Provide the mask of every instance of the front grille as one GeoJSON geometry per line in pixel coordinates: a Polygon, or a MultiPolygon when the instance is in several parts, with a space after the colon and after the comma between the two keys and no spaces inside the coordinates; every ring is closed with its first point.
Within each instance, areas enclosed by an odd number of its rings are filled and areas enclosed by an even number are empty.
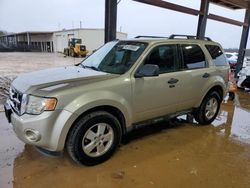
{"type": "Polygon", "coordinates": [[[10,101],[9,101],[12,108],[16,113],[20,115],[21,113],[21,107],[23,94],[15,89],[16,88],[11,87],[9,93],[10,97],[10,101]]]}

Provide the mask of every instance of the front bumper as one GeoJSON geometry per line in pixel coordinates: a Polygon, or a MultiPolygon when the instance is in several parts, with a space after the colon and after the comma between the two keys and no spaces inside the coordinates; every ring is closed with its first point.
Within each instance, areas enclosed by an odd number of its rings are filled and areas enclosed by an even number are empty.
{"type": "MultiPolygon", "coordinates": [[[[13,129],[19,139],[25,143],[33,145],[44,148],[50,151],[63,151],[65,141],[68,131],[72,124],[74,119],[74,114],[65,110],[57,110],[53,111],[44,112],[39,115],[33,115],[25,114],[19,117],[16,113],[12,112],[10,116],[10,120],[12,125],[13,125],[13,129]],[[32,140],[30,136],[31,133],[36,133],[37,139],[32,140]]],[[[6,114],[9,114],[9,110],[7,108],[4,110],[7,110],[6,114]]],[[[9,105],[5,105],[6,107],[9,105]]]]}

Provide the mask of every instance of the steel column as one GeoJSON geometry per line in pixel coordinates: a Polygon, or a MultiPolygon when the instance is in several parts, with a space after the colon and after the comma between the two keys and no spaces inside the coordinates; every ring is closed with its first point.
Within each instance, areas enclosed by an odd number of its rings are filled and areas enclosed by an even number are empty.
{"type": "Polygon", "coordinates": [[[246,10],[245,14],[245,18],[244,21],[245,25],[243,27],[242,32],[240,45],[239,50],[238,58],[236,67],[235,76],[236,78],[238,73],[241,69],[243,64],[245,53],[245,49],[246,51],[248,37],[249,33],[250,19],[250,10],[246,10]]]}
{"type": "Polygon", "coordinates": [[[15,39],[16,47],[18,44],[18,39],[17,35],[15,35],[15,39]]]}
{"type": "Polygon", "coordinates": [[[26,35],[27,39],[27,45],[29,49],[30,46],[30,36],[28,32],[27,33],[27,37],[26,35]]]}
{"type": "Polygon", "coordinates": [[[202,38],[205,37],[206,28],[207,22],[208,13],[209,9],[209,0],[201,0],[200,8],[200,12],[201,12],[199,15],[198,23],[197,32],[197,36],[198,38],[202,38]]]}
{"type": "Polygon", "coordinates": [[[116,39],[116,35],[117,17],[117,0],[105,0],[105,43],[116,39]]]}

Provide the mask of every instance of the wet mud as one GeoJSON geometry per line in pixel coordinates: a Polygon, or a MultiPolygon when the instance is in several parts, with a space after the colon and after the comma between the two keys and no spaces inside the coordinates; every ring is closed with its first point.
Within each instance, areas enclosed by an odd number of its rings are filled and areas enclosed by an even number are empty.
{"type": "Polygon", "coordinates": [[[11,128],[5,119],[3,113],[0,113],[0,188],[16,187],[21,188],[37,187],[41,188],[48,187],[58,187],[62,188],[67,187],[115,188],[120,187],[160,187],[164,188],[169,187],[190,187],[194,188],[207,187],[209,188],[214,187],[227,188],[231,187],[244,188],[250,187],[250,94],[242,91],[238,91],[235,101],[224,101],[220,112],[217,118],[211,125],[205,126],[199,126],[195,123],[187,123],[182,120],[175,120],[171,122],[166,122],[142,128],[129,134],[121,146],[112,158],[106,162],[97,166],[92,167],[80,166],[74,163],[65,152],[62,157],[51,157],[45,156],[37,151],[34,147],[24,144],[16,138],[11,128]]]}

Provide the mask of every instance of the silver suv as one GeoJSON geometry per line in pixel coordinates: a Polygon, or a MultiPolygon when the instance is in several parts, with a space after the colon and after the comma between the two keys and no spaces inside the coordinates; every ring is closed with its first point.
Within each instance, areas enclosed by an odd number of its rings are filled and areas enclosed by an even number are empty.
{"type": "Polygon", "coordinates": [[[70,66],[38,71],[18,76],[11,85],[9,98],[5,105],[5,110],[8,121],[12,123],[16,135],[24,142],[49,151],[62,151],[65,147],[69,154],[76,162],[87,165],[95,165],[108,159],[114,152],[118,146],[123,136],[139,124],[150,122],[163,118],[172,117],[188,113],[192,114],[197,122],[202,125],[209,124],[216,118],[222,101],[227,91],[229,66],[220,45],[207,38],[202,40],[197,39],[191,36],[181,37],[174,35],[168,38],[136,38],[131,40],[113,41],[106,44],[76,66],[70,66]]]}

